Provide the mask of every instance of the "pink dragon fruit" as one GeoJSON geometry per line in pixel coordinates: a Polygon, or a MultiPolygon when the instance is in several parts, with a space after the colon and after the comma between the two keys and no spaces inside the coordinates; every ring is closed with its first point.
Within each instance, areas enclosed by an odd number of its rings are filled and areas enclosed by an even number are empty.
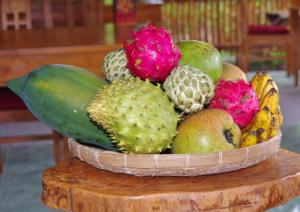
{"type": "Polygon", "coordinates": [[[243,80],[233,81],[229,81],[221,80],[217,85],[215,91],[215,95],[213,99],[210,104],[210,108],[216,108],[223,109],[230,113],[234,120],[237,125],[241,128],[245,127],[251,123],[255,115],[259,109],[259,101],[256,95],[256,92],[252,89],[251,85],[243,80]]]}
{"type": "Polygon", "coordinates": [[[128,63],[126,63],[132,75],[136,76],[142,79],[148,79],[154,82],[163,82],[172,70],[177,66],[181,56],[180,52],[178,48],[173,41],[171,35],[163,28],[157,28],[150,24],[142,27],[138,30],[133,32],[130,40],[124,42],[124,47],[128,63]]]}

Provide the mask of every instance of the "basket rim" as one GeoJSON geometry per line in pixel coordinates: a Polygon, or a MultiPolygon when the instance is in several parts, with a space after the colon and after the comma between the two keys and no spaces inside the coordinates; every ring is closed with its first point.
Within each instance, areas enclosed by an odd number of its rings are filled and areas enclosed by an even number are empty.
{"type": "Polygon", "coordinates": [[[115,152],[95,147],[91,147],[77,142],[73,139],[69,139],[69,148],[74,156],[94,167],[104,170],[138,176],[192,176],[216,174],[242,169],[259,163],[277,154],[280,147],[281,139],[281,131],[277,135],[266,141],[253,146],[220,152],[181,154],[140,154],[115,152]]]}
{"type": "Polygon", "coordinates": [[[83,146],[90,149],[90,150],[94,150],[102,153],[103,154],[108,153],[106,154],[117,155],[121,156],[127,155],[127,157],[153,157],[167,158],[172,156],[173,157],[186,157],[187,155],[192,156],[200,156],[202,157],[215,155],[219,155],[224,153],[229,154],[234,153],[238,151],[247,151],[252,150],[257,148],[261,148],[270,144],[272,141],[281,140],[282,134],[280,129],[278,133],[276,136],[275,136],[265,141],[252,146],[240,148],[232,150],[223,151],[207,153],[188,153],[176,154],[170,153],[172,154],[144,154],[128,153],[116,152],[108,150],[103,149],[99,147],[94,147],[83,144],[78,142],[72,138],[67,139],[69,140],[68,145],[70,149],[70,141],[75,142],[79,145],[83,146]]]}

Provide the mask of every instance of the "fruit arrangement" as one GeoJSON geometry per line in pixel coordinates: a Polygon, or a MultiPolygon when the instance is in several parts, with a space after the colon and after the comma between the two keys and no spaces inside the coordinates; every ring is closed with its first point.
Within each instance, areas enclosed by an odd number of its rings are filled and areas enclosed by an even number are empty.
{"type": "Polygon", "coordinates": [[[278,134],[283,120],[279,104],[279,94],[276,84],[267,72],[258,72],[249,82],[244,72],[235,65],[223,63],[219,51],[212,45],[201,41],[191,40],[174,43],[171,36],[167,30],[148,24],[132,32],[131,39],[124,42],[124,47],[111,52],[106,56],[102,68],[107,80],[102,79],[86,70],[77,67],[65,65],[49,65],[33,71],[27,75],[8,82],[8,87],[21,97],[35,116],[54,129],[80,142],[105,149],[127,153],[147,154],[168,153],[202,153],[217,152],[236,149],[253,145],[266,141],[278,134]]]}

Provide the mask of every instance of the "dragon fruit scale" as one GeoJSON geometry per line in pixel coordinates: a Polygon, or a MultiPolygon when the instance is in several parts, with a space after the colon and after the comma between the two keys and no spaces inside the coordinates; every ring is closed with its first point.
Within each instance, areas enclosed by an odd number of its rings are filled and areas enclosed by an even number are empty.
{"type": "Polygon", "coordinates": [[[136,76],[143,80],[148,79],[153,82],[163,82],[172,70],[178,65],[181,55],[179,49],[173,41],[171,36],[166,29],[162,28],[156,28],[154,25],[148,24],[135,31],[132,31],[131,39],[124,42],[124,47],[128,63],[126,64],[132,75],[136,76]]]}
{"type": "Polygon", "coordinates": [[[215,94],[213,99],[210,104],[210,108],[216,108],[223,109],[230,113],[234,120],[237,125],[241,128],[243,128],[250,124],[255,116],[259,109],[259,101],[254,90],[252,89],[251,85],[243,80],[231,81],[222,80],[216,85],[215,94]]]}

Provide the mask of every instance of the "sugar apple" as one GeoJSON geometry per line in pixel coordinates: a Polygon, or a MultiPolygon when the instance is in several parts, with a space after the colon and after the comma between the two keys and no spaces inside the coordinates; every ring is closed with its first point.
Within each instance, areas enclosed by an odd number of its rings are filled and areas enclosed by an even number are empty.
{"type": "Polygon", "coordinates": [[[127,67],[127,61],[124,49],[122,48],[111,52],[104,58],[103,69],[104,72],[107,80],[111,82],[114,80],[117,80],[122,78],[125,77],[131,76],[129,69],[127,67]]]}
{"type": "Polygon", "coordinates": [[[170,147],[173,138],[176,134],[176,128],[179,117],[174,108],[174,104],[170,101],[165,93],[159,87],[152,84],[148,81],[143,81],[137,78],[131,77],[114,81],[99,92],[92,101],[87,109],[89,115],[91,119],[100,125],[109,132],[118,147],[122,151],[130,153],[159,153],[170,147]]]}
{"type": "Polygon", "coordinates": [[[163,85],[165,91],[171,100],[175,103],[176,107],[182,111],[187,114],[199,111],[207,104],[210,102],[214,95],[214,88],[215,88],[213,80],[205,73],[200,70],[193,67],[189,65],[180,65],[172,71],[170,75],[167,78],[163,85]]]}

